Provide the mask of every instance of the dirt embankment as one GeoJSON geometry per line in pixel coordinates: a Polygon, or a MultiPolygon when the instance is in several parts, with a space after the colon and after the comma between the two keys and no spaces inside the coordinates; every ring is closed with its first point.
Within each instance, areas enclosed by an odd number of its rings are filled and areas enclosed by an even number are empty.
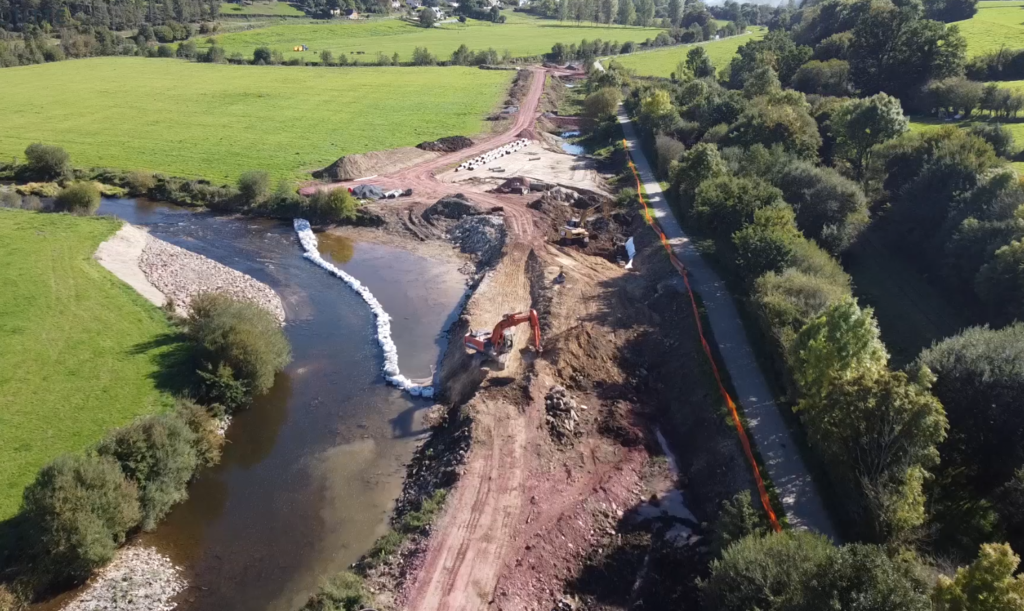
{"type": "Polygon", "coordinates": [[[345,181],[392,173],[438,157],[440,149],[425,149],[409,147],[399,148],[344,156],[324,169],[313,172],[313,178],[335,181],[345,181]]]}

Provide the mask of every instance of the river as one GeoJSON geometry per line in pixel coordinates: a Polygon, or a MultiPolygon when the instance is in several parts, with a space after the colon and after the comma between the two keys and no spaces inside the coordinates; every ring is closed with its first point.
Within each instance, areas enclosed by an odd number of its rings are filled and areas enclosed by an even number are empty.
{"type": "MultiPolygon", "coordinates": [[[[210,215],[159,204],[104,199],[99,211],[148,228],[154,236],[206,256],[267,283],[282,296],[287,314],[286,330],[295,359],[277,379],[271,391],[233,419],[221,464],[201,472],[189,489],[190,499],[177,507],[157,529],[140,537],[183,567],[190,586],[178,598],[180,611],[221,611],[228,609],[295,611],[315,589],[320,578],[345,568],[385,532],[389,513],[401,489],[405,466],[423,432],[419,419],[431,402],[410,397],[384,384],[380,374],[381,352],[375,340],[372,315],[363,301],[343,283],[304,259],[290,223],[210,215]]],[[[434,260],[392,247],[321,234],[321,254],[366,284],[390,314],[402,372],[412,378],[429,377],[445,344],[444,333],[466,288],[454,262],[434,260]]]]}

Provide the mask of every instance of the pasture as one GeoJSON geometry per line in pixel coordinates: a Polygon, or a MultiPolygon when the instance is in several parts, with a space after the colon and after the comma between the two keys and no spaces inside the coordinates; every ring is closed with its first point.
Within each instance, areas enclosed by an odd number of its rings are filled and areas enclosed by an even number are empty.
{"type": "Polygon", "coordinates": [[[31,142],[52,143],[67,148],[75,165],[151,171],[228,183],[247,170],[261,169],[280,179],[298,179],[344,155],[404,146],[451,135],[474,135],[487,130],[486,115],[503,101],[514,72],[462,68],[335,68],[215,65],[130,57],[104,57],[4,69],[0,98],[0,116],[5,120],[0,135],[0,158],[18,157],[31,142]]]}
{"type": "Polygon", "coordinates": [[[446,23],[427,29],[400,19],[384,19],[306,24],[286,24],[216,36],[216,41],[230,55],[237,53],[249,59],[257,47],[265,46],[282,52],[285,59],[298,57],[310,61],[319,61],[319,52],[329,49],[336,57],[343,54],[364,64],[375,62],[378,52],[391,56],[397,52],[402,62],[410,62],[415,48],[423,46],[440,59],[447,59],[462,43],[474,51],[493,48],[500,54],[507,50],[514,57],[534,56],[549,52],[555,43],[579,43],[582,39],[625,42],[630,41],[638,42],[655,38],[662,29],[637,27],[577,25],[573,23],[541,19],[523,14],[505,11],[508,20],[504,25],[469,19],[466,24],[446,23]],[[293,47],[306,44],[308,52],[294,52],[293,47]]]}
{"type": "Polygon", "coordinates": [[[244,5],[225,2],[221,4],[220,11],[220,16],[250,16],[248,15],[266,16],[304,17],[305,13],[286,2],[273,0],[267,1],[258,1],[248,5],[244,5]]]}
{"type": "MultiPolygon", "coordinates": [[[[1004,126],[1013,136],[1017,150],[1024,148],[1024,123],[1020,119],[1007,121],[996,118],[991,118],[987,115],[976,111],[972,118],[956,122],[945,121],[934,117],[910,116],[910,131],[925,131],[937,129],[944,125],[954,125],[965,128],[977,123],[998,123],[1004,126]]],[[[1002,87],[1024,90],[1024,81],[1009,81],[998,83],[1002,87]]],[[[1010,164],[1019,172],[1024,172],[1024,162],[1014,161],[1010,164]]]]}
{"type": "Polygon", "coordinates": [[[121,222],[110,218],[81,217],[0,209],[0,286],[4,287],[0,303],[0,438],[0,521],[14,515],[20,506],[21,494],[42,466],[61,453],[81,451],[100,439],[108,430],[125,424],[138,416],[168,408],[172,399],[157,390],[153,377],[158,371],[157,358],[169,348],[162,341],[172,330],[163,313],[95,262],[91,256],[99,244],[119,229],[121,222]]]}
{"type": "Polygon", "coordinates": [[[997,51],[1003,46],[1013,49],[1024,48],[1024,2],[1016,1],[988,0],[979,2],[977,15],[968,20],[956,22],[968,43],[967,55],[971,57],[997,51]]]}
{"type": "Polygon", "coordinates": [[[718,71],[727,66],[739,47],[747,42],[763,37],[767,29],[757,26],[750,27],[751,33],[709,42],[697,43],[693,45],[674,46],[648,51],[643,51],[625,56],[610,58],[626,67],[635,70],[639,76],[652,76],[668,78],[681,60],[685,60],[686,54],[693,46],[703,46],[718,71]]]}

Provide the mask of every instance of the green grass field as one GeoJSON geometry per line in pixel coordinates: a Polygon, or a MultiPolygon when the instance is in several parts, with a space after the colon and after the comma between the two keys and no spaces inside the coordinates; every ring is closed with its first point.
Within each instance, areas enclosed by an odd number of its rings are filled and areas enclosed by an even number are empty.
{"type": "Polygon", "coordinates": [[[503,25],[469,19],[467,24],[447,23],[429,30],[398,19],[306,24],[286,24],[217,36],[216,40],[230,55],[237,52],[248,58],[258,46],[266,46],[282,52],[285,58],[300,57],[310,61],[319,61],[319,53],[324,50],[331,50],[336,55],[344,54],[363,63],[375,62],[379,51],[390,56],[397,52],[402,61],[410,61],[415,47],[425,47],[440,59],[446,59],[463,43],[473,51],[493,48],[502,54],[506,49],[515,57],[531,56],[549,52],[554,43],[578,43],[582,40],[629,41],[639,42],[655,38],[661,30],[656,28],[576,25],[572,23],[540,19],[519,13],[506,12],[509,21],[503,25]],[[294,52],[293,47],[306,44],[310,51],[294,52]]]}
{"type": "Polygon", "coordinates": [[[243,5],[225,2],[221,4],[220,12],[221,16],[242,15],[287,16],[304,17],[305,13],[286,2],[270,0],[272,1],[257,1],[250,5],[243,5]]]}
{"type": "Polygon", "coordinates": [[[997,51],[1004,46],[1013,49],[1024,48],[1024,2],[1013,1],[989,0],[979,2],[977,15],[968,20],[956,22],[968,43],[967,55],[971,57],[997,51]]]}
{"type": "Polygon", "coordinates": [[[91,259],[97,246],[120,228],[121,222],[110,218],[93,218],[0,209],[0,287],[0,437],[0,521],[12,516],[19,508],[22,491],[44,464],[61,453],[80,451],[99,440],[108,430],[126,424],[139,415],[158,411],[170,405],[170,398],[158,391],[152,378],[158,369],[156,359],[165,348],[145,347],[172,331],[162,313],[91,259]]]}
{"type": "Polygon", "coordinates": [[[0,98],[0,159],[20,155],[28,144],[39,141],[66,147],[75,165],[147,170],[171,175],[204,177],[217,181],[232,181],[247,170],[262,169],[279,178],[300,179],[305,171],[324,166],[343,155],[410,145],[448,135],[473,135],[486,130],[485,115],[502,102],[514,72],[458,68],[326,68],[213,65],[143,58],[105,57],[4,69],[0,98]]]}
{"type": "MultiPolygon", "coordinates": [[[[910,125],[911,131],[925,131],[937,129],[945,125],[954,125],[965,128],[977,123],[999,123],[1009,130],[1013,136],[1017,150],[1024,148],[1024,122],[1007,122],[996,119],[991,119],[987,115],[976,113],[972,119],[955,122],[948,122],[932,117],[910,116],[910,125]]],[[[1024,81],[1008,81],[998,83],[1002,87],[1024,90],[1024,81]]],[[[1018,172],[1024,173],[1024,162],[1011,162],[1018,172]]]]}
{"type": "MultiPolygon", "coordinates": [[[[628,68],[636,70],[637,74],[643,76],[655,76],[667,78],[674,72],[678,63],[686,58],[686,53],[695,45],[685,45],[640,52],[626,56],[610,58],[628,68]]],[[[728,65],[738,48],[749,41],[758,39],[764,36],[765,28],[756,26],[751,28],[751,34],[732,37],[721,40],[697,44],[704,47],[716,68],[720,70],[728,65]]]]}

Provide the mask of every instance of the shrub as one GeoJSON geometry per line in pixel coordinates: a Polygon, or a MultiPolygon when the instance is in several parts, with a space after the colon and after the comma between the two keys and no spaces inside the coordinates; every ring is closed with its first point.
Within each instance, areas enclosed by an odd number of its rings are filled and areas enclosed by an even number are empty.
{"type": "Polygon", "coordinates": [[[238,180],[238,191],[244,203],[249,206],[258,206],[266,202],[271,193],[270,175],[264,171],[249,171],[242,174],[238,180]]]}
{"type": "Polygon", "coordinates": [[[338,574],[322,583],[317,591],[306,603],[300,611],[363,611],[372,601],[366,592],[361,577],[347,571],[338,574]]]}
{"type": "Polygon", "coordinates": [[[222,293],[204,293],[192,300],[190,313],[186,323],[187,334],[199,352],[199,357],[208,370],[216,371],[225,366],[229,368],[234,378],[244,386],[247,398],[265,392],[272,386],[275,374],[291,361],[290,347],[278,322],[269,312],[252,303],[238,300],[222,293]]]}
{"type": "Polygon", "coordinates": [[[196,436],[183,420],[173,414],[148,417],[116,430],[100,444],[97,451],[102,456],[109,456],[118,462],[124,475],[134,482],[138,488],[143,530],[150,530],[170,511],[171,507],[187,498],[187,485],[199,463],[196,451],[196,436]]]}
{"type": "Polygon", "coordinates": [[[723,551],[734,543],[752,535],[762,535],[768,532],[768,526],[762,512],[754,508],[751,502],[751,496],[749,491],[744,491],[737,494],[732,498],[722,502],[721,510],[715,522],[711,546],[712,552],[716,557],[720,557],[723,551]]]}
{"type": "Polygon", "coordinates": [[[800,240],[794,244],[790,262],[793,268],[807,274],[820,278],[837,287],[844,287],[846,292],[850,294],[851,281],[849,276],[843,269],[840,263],[810,240],[800,240]]]}
{"type": "MultiPolygon", "coordinates": [[[[220,434],[217,422],[206,408],[187,400],[178,400],[175,409],[176,416],[194,433],[194,447],[199,466],[206,467],[216,464],[220,459],[224,442],[224,436],[220,434]]],[[[223,409],[215,405],[209,410],[219,412],[223,409]]]]}
{"type": "Polygon", "coordinates": [[[251,398],[251,394],[245,382],[236,378],[233,369],[223,362],[214,367],[208,363],[204,369],[197,370],[202,390],[202,395],[204,399],[214,405],[222,406],[226,413],[235,411],[245,406],[251,398]]]}
{"type": "Polygon", "coordinates": [[[940,575],[935,590],[934,599],[936,611],[1005,611],[1018,611],[1024,608],[1024,578],[1013,575],[1020,563],[1020,557],[1015,554],[1008,544],[989,544],[981,545],[978,558],[969,566],[959,568],[953,579],[940,575]]]}
{"type": "Polygon", "coordinates": [[[160,44],[157,48],[156,52],[158,58],[172,58],[176,56],[176,51],[175,47],[169,44],[160,44]]]}
{"type": "Polygon", "coordinates": [[[990,308],[996,317],[1002,320],[1010,320],[1024,318],[1024,240],[1016,240],[996,251],[993,259],[982,267],[977,276],[976,283],[977,293],[990,308]]]}
{"type": "Polygon", "coordinates": [[[807,237],[816,241],[831,253],[838,254],[847,248],[867,225],[869,221],[867,199],[859,186],[830,168],[818,167],[808,162],[798,160],[788,164],[782,170],[771,177],[771,182],[780,189],[786,202],[793,206],[797,224],[807,237]]]}
{"type": "Polygon", "coordinates": [[[126,179],[126,186],[128,194],[134,196],[140,196],[146,194],[156,186],[156,179],[151,173],[138,171],[129,174],[126,179]]]}
{"type": "Polygon", "coordinates": [[[754,211],[754,222],[733,234],[732,239],[737,251],[737,264],[742,274],[752,281],[767,272],[781,271],[789,265],[792,255],[794,243],[803,238],[796,226],[792,209],[786,204],[777,204],[754,211]]]}
{"type": "Polygon", "coordinates": [[[23,494],[22,510],[32,527],[38,561],[37,566],[59,584],[84,580],[96,568],[109,561],[129,530],[138,524],[141,516],[136,486],[125,478],[117,462],[110,458],[91,455],[63,455],[44,467],[23,494]]]}
{"type": "Polygon", "coordinates": [[[92,182],[76,182],[62,190],[57,196],[53,204],[54,210],[79,214],[92,214],[99,208],[101,196],[99,190],[92,182]]]}
{"type": "Polygon", "coordinates": [[[269,47],[263,46],[255,49],[253,55],[253,63],[260,65],[272,64],[272,52],[269,47]]]}
{"type": "Polygon", "coordinates": [[[55,146],[33,143],[28,146],[25,150],[26,163],[33,178],[40,180],[56,180],[69,175],[72,171],[69,154],[62,148],[55,146]]]}
{"type": "Polygon", "coordinates": [[[359,203],[346,189],[340,188],[328,191],[319,190],[308,198],[305,207],[305,212],[311,222],[318,223],[328,223],[346,220],[351,221],[357,217],[359,203]]]}
{"type": "MultiPolygon", "coordinates": [[[[412,63],[417,66],[436,65],[436,58],[424,47],[415,47],[412,57],[412,63]]],[[[424,11],[428,11],[430,9],[424,9],[424,11]]]]}
{"type": "Polygon", "coordinates": [[[334,60],[333,53],[329,50],[324,50],[320,52],[320,62],[322,66],[329,66],[333,64],[334,60]]]}
{"type": "Polygon", "coordinates": [[[969,128],[970,132],[988,142],[993,148],[998,156],[1006,158],[1012,157],[1015,153],[1015,147],[1014,138],[1012,132],[1000,124],[974,124],[969,128]]]}
{"type": "Polygon", "coordinates": [[[621,95],[618,89],[611,87],[604,87],[592,93],[585,98],[583,105],[584,115],[595,120],[601,120],[610,116],[614,115],[621,101],[621,95]]]}
{"type": "Polygon", "coordinates": [[[178,44],[176,51],[176,57],[181,59],[194,60],[198,54],[197,48],[195,42],[191,41],[185,41],[178,44]]]}
{"type": "Polygon", "coordinates": [[[693,208],[691,214],[696,222],[705,230],[721,238],[727,238],[753,221],[755,212],[759,209],[782,201],[781,192],[760,179],[723,175],[701,183],[696,190],[693,208]]]}
{"type": "Polygon", "coordinates": [[[812,320],[821,315],[827,308],[843,299],[851,296],[849,285],[838,285],[820,277],[791,268],[779,274],[769,272],[755,281],[752,297],[754,307],[766,326],[769,334],[777,341],[782,352],[787,352],[798,332],[812,320]]]}
{"type": "Polygon", "coordinates": [[[223,47],[213,45],[208,48],[206,52],[202,57],[202,61],[209,63],[226,63],[227,59],[226,52],[223,47]]]}
{"type": "Polygon", "coordinates": [[[21,208],[22,204],[22,199],[20,195],[13,191],[0,192],[0,207],[9,208],[21,208]]]}
{"type": "Polygon", "coordinates": [[[686,151],[686,147],[680,142],[668,136],[658,134],[655,138],[655,146],[658,176],[667,178],[670,164],[674,161],[678,161],[679,157],[686,151]]]}
{"type": "Polygon", "coordinates": [[[0,611],[22,611],[25,607],[21,599],[6,586],[0,583],[0,611]]]}

